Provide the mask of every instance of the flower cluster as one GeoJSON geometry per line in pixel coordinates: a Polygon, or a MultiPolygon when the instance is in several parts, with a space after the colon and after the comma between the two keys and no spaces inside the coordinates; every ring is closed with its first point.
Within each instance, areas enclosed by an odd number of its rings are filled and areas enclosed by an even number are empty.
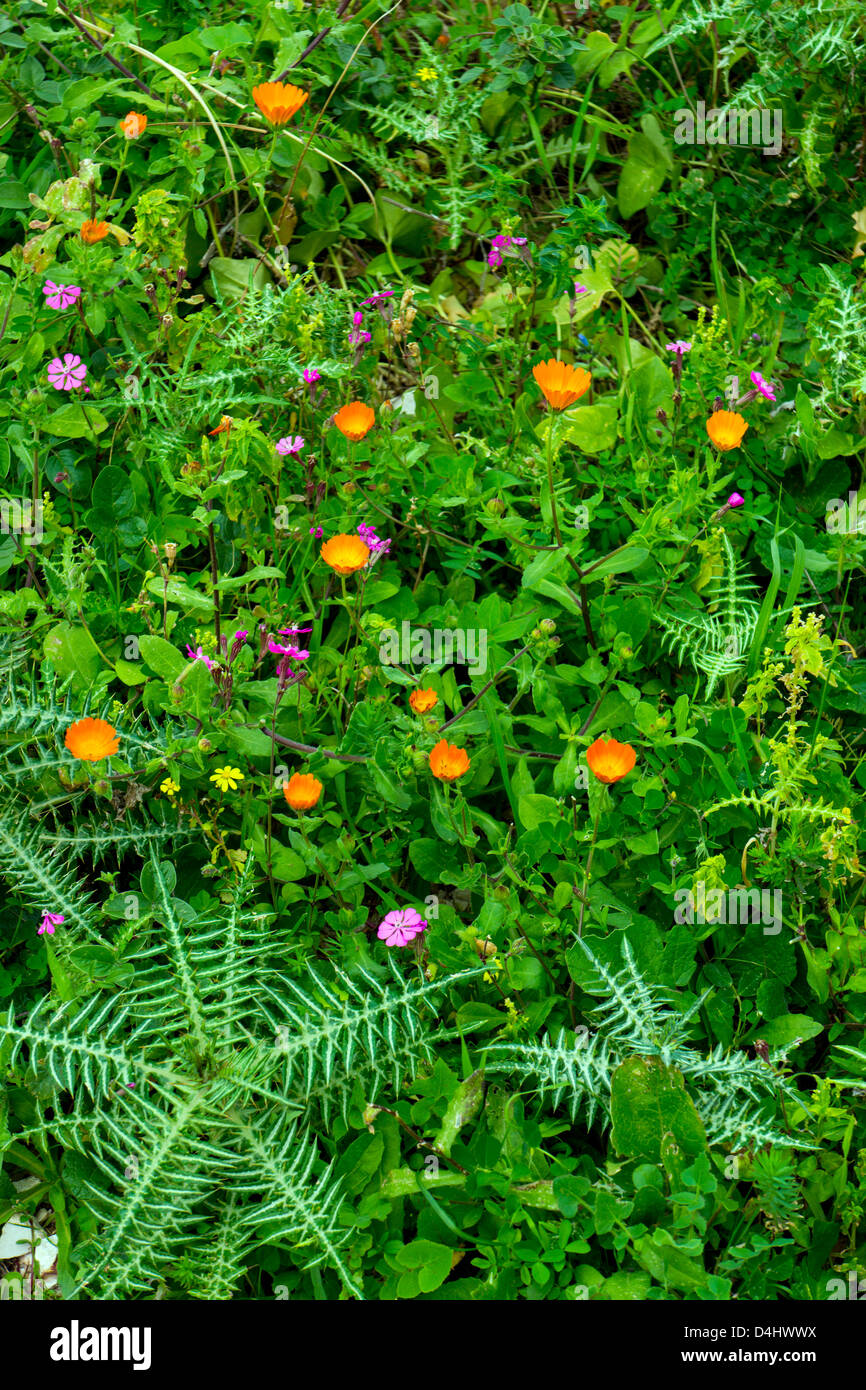
{"type": "Polygon", "coordinates": [[[492,269],[498,269],[503,263],[504,256],[511,254],[521,254],[515,249],[527,245],[527,239],[503,234],[493,236],[491,247],[487,257],[488,266],[492,269]]]}
{"type": "Polygon", "coordinates": [[[386,303],[394,294],[393,290],[378,291],[361,302],[361,308],[354,311],[352,317],[352,328],[349,333],[348,338],[349,345],[359,349],[371,341],[372,334],[363,326],[364,318],[363,309],[367,307],[377,307],[386,319],[390,318],[391,306],[386,303]]]}
{"type": "Polygon", "coordinates": [[[361,523],[357,529],[362,540],[368,547],[371,552],[371,557],[368,562],[368,566],[372,565],[376,559],[389,553],[391,545],[391,539],[383,540],[379,538],[374,528],[365,523],[361,523]]]}

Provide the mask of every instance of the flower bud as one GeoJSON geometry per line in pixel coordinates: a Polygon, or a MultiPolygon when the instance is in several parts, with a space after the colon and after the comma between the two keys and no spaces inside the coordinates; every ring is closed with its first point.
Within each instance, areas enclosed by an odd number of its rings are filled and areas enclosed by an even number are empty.
{"type": "Polygon", "coordinates": [[[491,515],[501,516],[506,511],[506,504],[501,498],[491,498],[485,503],[485,508],[491,515]]]}
{"type": "Polygon", "coordinates": [[[555,621],[549,618],[545,618],[540,621],[538,626],[541,633],[547,636],[552,636],[556,630],[556,626],[555,621]]]}

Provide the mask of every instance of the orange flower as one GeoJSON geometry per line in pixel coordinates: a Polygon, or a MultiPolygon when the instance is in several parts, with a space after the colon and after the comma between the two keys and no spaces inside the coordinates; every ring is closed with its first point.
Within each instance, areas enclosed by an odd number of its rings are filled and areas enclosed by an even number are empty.
{"type": "Polygon", "coordinates": [[[334,416],[334,423],[343,435],[352,442],[357,442],[361,440],[375,423],[375,413],[370,407],[359,401],[355,401],[343,406],[334,416]]]}
{"type": "Polygon", "coordinates": [[[70,725],[65,734],[65,745],[75,758],[89,762],[97,762],[119,751],[119,736],[115,728],[105,721],[88,717],[79,720],[70,725]]]}
{"type": "Polygon", "coordinates": [[[706,422],[707,431],[711,440],[720,451],[726,451],[739,447],[748,427],[747,423],[740,414],[717,409],[706,422]]]}
{"type": "Polygon", "coordinates": [[[294,773],[284,788],[284,797],[291,808],[298,810],[305,810],[310,809],[318,803],[323,790],[323,785],[314,775],[305,773],[294,773]]]}
{"type": "Polygon", "coordinates": [[[540,362],[533,367],[533,376],[551,407],[558,410],[565,409],[579,399],[589,388],[591,381],[590,373],[582,368],[576,368],[557,359],[552,358],[546,362],[540,362]]]}
{"type": "Polygon", "coordinates": [[[88,244],[94,244],[104,239],[109,234],[109,224],[105,221],[99,221],[88,219],[82,223],[80,230],[81,238],[88,244]]]}
{"type": "Polygon", "coordinates": [[[438,697],[435,691],[431,689],[424,689],[418,688],[411,693],[409,697],[409,704],[413,711],[418,714],[423,714],[428,712],[433,709],[438,702],[438,697]]]}
{"type": "Polygon", "coordinates": [[[631,745],[618,743],[614,738],[607,740],[598,737],[587,750],[587,763],[598,780],[606,784],[612,784],[623,778],[634,768],[637,753],[631,745]]]}
{"type": "Polygon", "coordinates": [[[345,534],[341,533],[329,539],[322,547],[320,552],[322,560],[340,575],[347,576],[364,567],[367,563],[371,554],[370,549],[358,535],[345,534]]]}
{"type": "Polygon", "coordinates": [[[268,82],[252,88],[252,96],[259,109],[268,121],[275,125],[283,125],[294,116],[308,99],[309,94],[298,87],[280,82],[268,82]]]}
{"type": "Polygon", "coordinates": [[[225,415],[221,417],[219,425],[213,430],[208,433],[212,436],[229,432],[233,422],[232,417],[225,415]]]}
{"type": "Polygon", "coordinates": [[[122,132],[127,139],[135,139],[139,137],[143,134],[147,124],[147,116],[131,110],[123,119],[120,124],[122,132]]]}
{"type": "Polygon", "coordinates": [[[469,770],[470,760],[465,749],[459,748],[454,745],[449,745],[446,740],[442,739],[434,747],[429,756],[430,767],[434,776],[441,780],[452,781],[464,775],[469,770]]]}

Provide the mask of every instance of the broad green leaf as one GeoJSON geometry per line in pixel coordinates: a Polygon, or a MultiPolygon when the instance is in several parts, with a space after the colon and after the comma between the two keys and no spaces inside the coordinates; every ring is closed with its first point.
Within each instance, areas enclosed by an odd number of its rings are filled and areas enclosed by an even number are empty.
{"type": "Polygon", "coordinates": [[[618,1153],[652,1163],[662,1162],[662,1144],[665,1136],[671,1135],[681,1151],[691,1157],[706,1151],[707,1145],[703,1124],[693,1102],[686,1091],[683,1076],[676,1067],[668,1066],[658,1057],[631,1057],[614,1069],[611,1081],[612,1141],[618,1153]]]}

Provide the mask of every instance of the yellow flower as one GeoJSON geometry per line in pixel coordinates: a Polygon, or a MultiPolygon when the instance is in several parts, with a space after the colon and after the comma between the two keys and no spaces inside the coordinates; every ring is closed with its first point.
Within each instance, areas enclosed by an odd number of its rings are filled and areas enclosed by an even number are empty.
{"type": "Polygon", "coordinates": [[[171,777],[167,777],[160,785],[159,790],[169,797],[172,797],[179,792],[180,786],[171,777]]]}
{"type": "Polygon", "coordinates": [[[438,75],[436,69],[429,67],[422,67],[417,70],[416,76],[425,81],[432,81],[436,80],[438,75]]]}
{"type": "Polygon", "coordinates": [[[209,780],[215,783],[221,791],[235,790],[241,781],[244,780],[242,772],[238,769],[230,766],[216,769],[215,773],[211,775],[209,780]]]}

